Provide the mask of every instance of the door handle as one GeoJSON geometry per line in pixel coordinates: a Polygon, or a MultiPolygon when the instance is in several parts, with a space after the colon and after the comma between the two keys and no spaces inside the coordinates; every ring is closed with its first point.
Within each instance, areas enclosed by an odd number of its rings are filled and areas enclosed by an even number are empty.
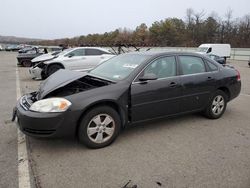
{"type": "Polygon", "coordinates": [[[209,76],[207,79],[209,81],[215,80],[213,78],[209,76]]]}
{"type": "Polygon", "coordinates": [[[171,88],[173,88],[177,86],[177,83],[175,82],[171,82],[170,85],[171,88]]]}

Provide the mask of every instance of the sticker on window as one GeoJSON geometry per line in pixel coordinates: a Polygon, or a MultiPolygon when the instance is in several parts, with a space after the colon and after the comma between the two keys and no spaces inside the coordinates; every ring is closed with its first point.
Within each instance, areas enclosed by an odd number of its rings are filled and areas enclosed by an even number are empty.
{"type": "Polygon", "coordinates": [[[134,69],[139,65],[137,64],[124,64],[123,67],[126,68],[130,68],[134,69]]]}
{"type": "Polygon", "coordinates": [[[114,75],[113,78],[118,79],[122,78],[121,77],[120,75],[114,75]]]}

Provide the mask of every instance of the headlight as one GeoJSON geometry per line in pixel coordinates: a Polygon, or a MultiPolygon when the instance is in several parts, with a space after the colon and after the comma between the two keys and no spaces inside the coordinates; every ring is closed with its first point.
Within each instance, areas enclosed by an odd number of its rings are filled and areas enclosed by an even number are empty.
{"type": "Polygon", "coordinates": [[[63,112],[67,110],[70,107],[72,103],[69,101],[63,98],[50,98],[46,99],[40,100],[32,104],[30,108],[31,111],[42,112],[63,112]]]}

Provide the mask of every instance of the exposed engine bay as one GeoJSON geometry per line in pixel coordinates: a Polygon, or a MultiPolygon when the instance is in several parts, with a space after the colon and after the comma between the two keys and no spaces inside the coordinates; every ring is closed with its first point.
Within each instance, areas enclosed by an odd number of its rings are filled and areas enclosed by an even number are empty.
{"type": "Polygon", "coordinates": [[[105,86],[110,84],[113,82],[90,76],[85,76],[68,84],[53,91],[46,96],[46,98],[53,97],[59,97],[66,96],[74,94],[81,92],[99,87],[105,86]]]}

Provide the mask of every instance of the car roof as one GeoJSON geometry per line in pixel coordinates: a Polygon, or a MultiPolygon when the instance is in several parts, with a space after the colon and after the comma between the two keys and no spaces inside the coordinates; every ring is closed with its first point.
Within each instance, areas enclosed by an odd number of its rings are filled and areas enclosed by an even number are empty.
{"type": "Polygon", "coordinates": [[[159,51],[148,51],[144,52],[131,52],[127,54],[136,54],[147,55],[152,57],[156,56],[157,58],[157,56],[172,55],[189,55],[201,57],[204,57],[204,55],[193,52],[188,52],[172,51],[165,52],[159,51]]]}
{"type": "Polygon", "coordinates": [[[104,48],[98,47],[74,47],[76,48],[71,48],[75,50],[76,49],[96,49],[109,52],[109,51],[104,48]]]}

